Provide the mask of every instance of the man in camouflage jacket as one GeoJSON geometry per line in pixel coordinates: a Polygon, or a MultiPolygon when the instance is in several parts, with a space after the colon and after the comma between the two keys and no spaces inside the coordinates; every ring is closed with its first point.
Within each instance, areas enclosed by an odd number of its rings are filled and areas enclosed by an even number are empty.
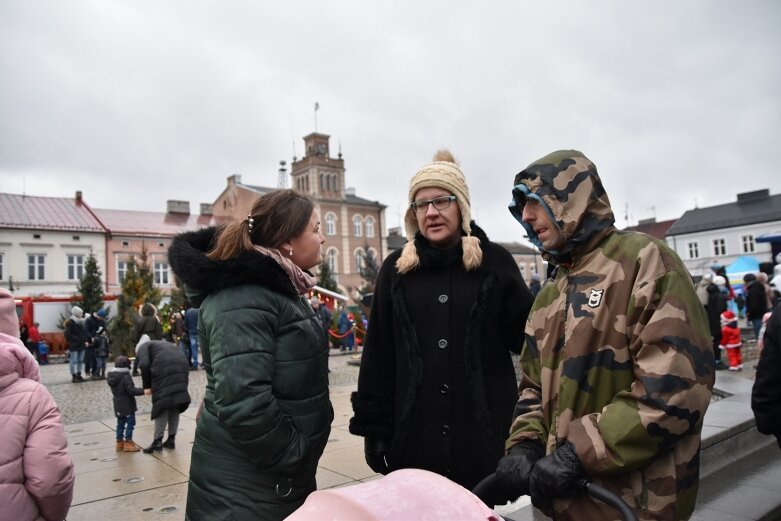
{"type": "Polygon", "coordinates": [[[699,479],[699,457],[702,422],[711,397],[714,380],[714,362],[705,312],[695,293],[692,280],[678,256],[662,242],[645,234],[616,230],[610,204],[593,163],[578,151],[557,151],[535,162],[516,176],[510,210],[548,261],[557,267],[556,273],[537,296],[527,322],[521,362],[523,375],[505,456],[499,463],[496,475],[510,498],[529,493],[534,504],[556,520],[600,520],[620,519],[614,509],[585,495],[582,480],[587,477],[618,495],[644,520],[687,520],[694,509],[699,479]]]}

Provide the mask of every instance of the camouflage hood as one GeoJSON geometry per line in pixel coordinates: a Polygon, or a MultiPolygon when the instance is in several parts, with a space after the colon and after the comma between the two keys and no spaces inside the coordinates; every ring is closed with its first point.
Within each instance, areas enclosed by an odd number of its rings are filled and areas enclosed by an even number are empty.
{"type": "Polygon", "coordinates": [[[529,238],[542,252],[546,260],[559,264],[566,263],[591,250],[612,230],[615,221],[608,197],[604,189],[594,164],[579,151],[571,150],[560,150],[552,153],[534,162],[516,175],[512,192],[513,199],[509,206],[510,213],[525,227],[529,238]],[[565,242],[559,251],[546,251],[532,226],[522,221],[522,210],[527,198],[540,201],[552,220],[564,234],[565,242]]]}

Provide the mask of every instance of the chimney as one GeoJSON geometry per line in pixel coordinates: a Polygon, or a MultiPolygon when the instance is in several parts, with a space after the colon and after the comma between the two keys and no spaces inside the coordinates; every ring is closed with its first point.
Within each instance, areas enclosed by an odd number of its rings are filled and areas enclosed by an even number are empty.
{"type": "Polygon", "coordinates": [[[200,215],[205,216],[212,216],[213,214],[213,204],[205,203],[201,203],[200,206],[200,215]]]}
{"type": "Polygon", "coordinates": [[[232,175],[227,178],[229,186],[230,185],[238,185],[242,183],[242,178],[241,174],[235,174],[233,175],[232,175]]]}
{"type": "Polygon", "coordinates": [[[81,205],[82,203],[82,192],[83,191],[79,190],[75,192],[75,200],[77,205],[81,205]]]}
{"type": "Polygon", "coordinates": [[[766,199],[770,197],[769,193],[769,189],[761,189],[763,190],[751,191],[753,192],[739,193],[737,196],[737,200],[738,204],[744,203],[755,202],[761,200],[766,199]]]}
{"type": "Polygon", "coordinates": [[[345,188],[345,195],[354,196],[355,196],[356,192],[355,188],[353,187],[347,187],[349,188],[345,188]]]}
{"type": "Polygon", "coordinates": [[[190,215],[189,201],[169,200],[167,202],[167,213],[172,214],[179,214],[190,215]]]}

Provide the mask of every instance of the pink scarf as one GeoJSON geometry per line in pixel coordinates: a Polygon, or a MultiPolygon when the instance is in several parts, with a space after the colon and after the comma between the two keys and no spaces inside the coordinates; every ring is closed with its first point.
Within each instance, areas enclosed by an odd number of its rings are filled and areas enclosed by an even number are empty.
{"type": "Polygon", "coordinates": [[[317,281],[316,277],[304,271],[292,262],[289,257],[284,255],[277,249],[255,245],[254,247],[258,252],[271,258],[279,264],[287,274],[291,282],[301,296],[310,290],[316,285],[317,281]]]}

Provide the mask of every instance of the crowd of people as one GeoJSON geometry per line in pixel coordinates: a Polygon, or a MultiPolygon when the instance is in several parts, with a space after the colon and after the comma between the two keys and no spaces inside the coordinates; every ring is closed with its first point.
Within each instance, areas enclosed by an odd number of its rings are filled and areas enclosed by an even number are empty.
{"type": "MultiPolygon", "coordinates": [[[[189,371],[206,370],[205,396],[198,408],[187,495],[186,519],[285,519],[318,487],[314,476],[335,416],[328,392],[329,335],[339,337],[342,350],[356,349],[355,331],[362,332],[362,354],[349,431],[364,438],[365,463],[378,474],[412,468],[432,471],[470,490],[494,472],[495,486],[480,491],[480,498],[491,507],[528,494],[535,506],[556,520],[612,520],[618,513],[584,493],[586,478],[622,498],[640,519],[688,519],[693,513],[698,490],[701,431],[718,369],[742,370],[740,320],[744,317],[762,351],[751,401],[759,431],[781,439],[780,305],[765,273],[747,274],[736,293],[723,266],[716,266],[695,285],[680,258],[662,241],[640,233],[618,230],[608,196],[594,163],[578,150],[559,150],[534,161],[513,177],[509,210],[550,267],[545,278],[535,273],[528,288],[509,252],[491,240],[472,218],[470,193],[464,172],[452,153],[442,149],[410,178],[405,218],[407,244],[384,259],[377,278],[368,323],[359,324],[346,308],[334,313],[311,293],[317,281],[311,271],[323,261],[319,210],[312,199],[293,190],[273,190],[256,199],[246,218],[175,236],[168,253],[170,265],[185,289],[189,306],[171,314],[164,331],[156,306],[144,302],[132,332],[133,357],[117,356],[112,370],[106,373],[109,345],[105,309],[86,314],[74,305],[65,326],[72,383],[105,378],[113,396],[117,451],[153,453],[175,448],[180,413],[190,407],[189,371]],[[154,436],[144,449],[134,439],[136,396],[151,395],[154,436]],[[522,379],[518,383],[512,355],[518,354],[522,379]]],[[[72,496],[73,470],[57,407],[39,380],[37,326],[19,329],[11,295],[0,289],[0,413],[27,417],[18,437],[4,421],[0,433],[15,443],[3,453],[5,462],[25,460],[15,467],[14,518],[64,519],[72,496]],[[36,404],[33,409],[19,408],[20,395],[36,404]]]]}

